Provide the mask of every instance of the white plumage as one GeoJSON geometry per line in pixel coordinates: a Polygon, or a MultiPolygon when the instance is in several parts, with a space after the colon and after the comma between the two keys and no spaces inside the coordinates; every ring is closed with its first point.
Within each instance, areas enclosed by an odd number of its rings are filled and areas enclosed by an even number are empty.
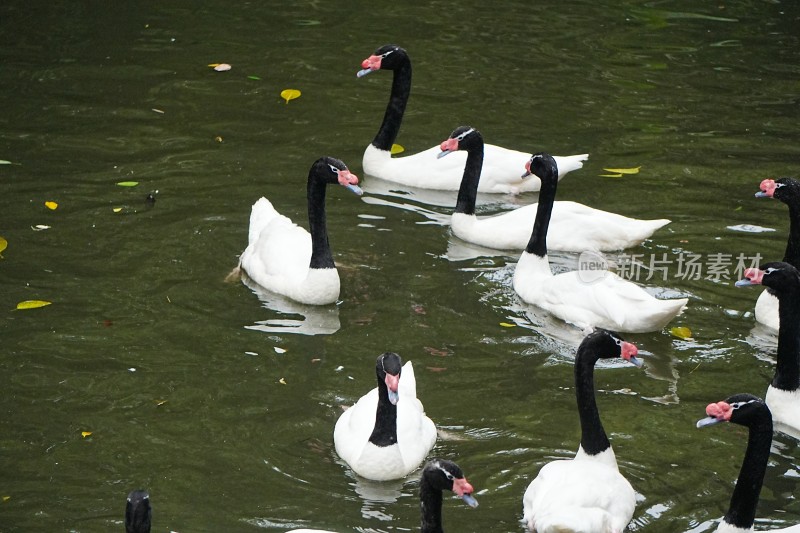
{"type": "Polygon", "coordinates": [[[409,360],[403,365],[398,387],[397,415],[397,440],[395,445],[380,447],[368,442],[376,423],[376,413],[378,405],[379,388],[376,387],[360,398],[357,403],[342,414],[335,425],[334,440],[336,450],[340,457],[360,476],[374,480],[386,480],[402,478],[416,469],[424,460],[436,441],[437,433],[434,423],[425,415],[423,405],[416,397],[416,382],[412,364],[409,360]]]}

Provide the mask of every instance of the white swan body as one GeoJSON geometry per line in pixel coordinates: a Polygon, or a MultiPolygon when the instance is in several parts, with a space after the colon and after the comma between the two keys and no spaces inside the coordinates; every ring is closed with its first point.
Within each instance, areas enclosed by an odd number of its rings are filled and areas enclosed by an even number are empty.
{"type": "Polygon", "coordinates": [[[379,389],[375,388],[360,398],[357,403],[342,414],[335,425],[334,434],[334,442],[337,453],[359,476],[374,480],[387,480],[405,477],[420,465],[435,444],[437,433],[434,423],[425,415],[423,406],[416,396],[416,383],[412,364],[409,360],[403,365],[398,387],[397,416],[397,440],[395,444],[379,447],[369,441],[376,422],[376,411],[378,404],[379,389]]]}
{"type": "Polygon", "coordinates": [[[558,460],[546,464],[526,490],[523,500],[524,520],[528,528],[539,533],[563,533],[567,532],[594,533],[622,533],[632,517],[635,507],[635,492],[630,484],[615,466],[611,466],[601,459],[596,460],[580,454],[571,460],[558,460]]]}
{"type": "Polygon", "coordinates": [[[756,321],[766,326],[775,330],[778,330],[780,325],[778,307],[778,299],[768,291],[764,290],[757,299],[754,312],[756,321]]]}
{"type": "MultiPolygon", "coordinates": [[[[446,158],[436,158],[440,152],[438,145],[414,154],[397,157],[392,157],[388,150],[381,150],[370,144],[365,150],[362,165],[366,174],[404,185],[427,189],[450,190],[459,190],[467,154],[454,153],[446,158]]],[[[498,193],[517,194],[523,192],[536,191],[540,190],[540,180],[534,176],[524,179],[520,177],[525,164],[530,159],[530,154],[493,145],[486,143],[484,165],[478,191],[484,193],[498,193]]],[[[553,156],[559,163],[559,179],[571,171],[582,168],[584,160],[589,159],[587,154],[560,157],[553,156]]]]}
{"type": "Polygon", "coordinates": [[[633,515],[636,503],[635,492],[630,484],[619,471],[615,455],[601,422],[595,398],[593,375],[595,363],[601,358],[620,357],[638,366],[642,364],[636,357],[638,351],[635,345],[625,342],[614,333],[604,330],[595,330],[581,342],[574,363],[575,387],[582,434],[578,451],[573,459],[553,461],[544,465],[526,490],[523,499],[523,520],[527,528],[538,533],[620,533],[625,530],[633,515]]]}
{"type": "Polygon", "coordinates": [[[659,300],[637,285],[607,271],[575,271],[554,275],[550,269],[547,253],[548,229],[557,186],[555,162],[549,154],[536,154],[531,159],[528,166],[530,172],[540,175],[543,185],[531,238],[516,266],[513,278],[513,287],[521,299],[527,303],[535,305],[563,320],[581,327],[599,327],[624,332],[645,332],[659,330],[684,309],[688,299],[659,300]]]}
{"type": "MultiPolygon", "coordinates": [[[[436,146],[415,154],[392,158],[390,150],[399,132],[411,88],[411,64],[405,49],[394,45],[385,45],[362,62],[362,70],[358,72],[359,77],[381,69],[393,71],[393,81],[390,98],[381,126],[372,143],[366,148],[362,162],[366,174],[404,185],[429,189],[458,190],[463,172],[465,156],[459,156],[451,160],[436,159],[439,151],[436,146]]],[[[493,193],[515,193],[539,190],[539,179],[522,180],[519,174],[530,154],[486,144],[484,177],[481,181],[479,191],[493,193]]],[[[582,161],[588,158],[588,153],[559,158],[562,175],[572,170],[582,167],[582,161]]]]}
{"type": "Polygon", "coordinates": [[[639,286],[611,272],[605,272],[597,279],[582,279],[583,273],[576,271],[553,275],[546,256],[542,258],[529,252],[523,252],[515,268],[512,285],[520,298],[527,303],[536,305],[564,321],[574,324],[580,328],[599,327],[616,331],[637,333],[659,330],[683,310],[688,302],[687,298],[664,300],[657,299],[639,286]]]}
{"type": "MultiPolygon", "coordinates": [[[[553,206],[553,213],[548,235],[548,248],[554,250],[572,252],[596,251],[600,252],[626,249],[640,244],[657,230],[670,222],[666,219],[640,220],[596,209],[571,201],[556,201],[553,206]]],[[[538,202],[499,215],[481,218],[461,213],[454,213],[451,222],[453,234],[465,241],[493,249],[520,250],[525,248],[529,239],[538,202]]]]}
{"type": "Polygon", "coordinates": [[[340,279],[336,268],[313,269],[308,267],[312,252],[311,237],[307,230],[295,224],[288,218],[278,213],[267,199],[262,197],[252,207],[250,223],[250,243],[241,256],[241,265],[251,279],[266,289],[302,303],[316,305],[323,305],[335,302],[340,294],[340,279]]]}
{"type": "Polygon", "coordinates": [[[262,197],[252,205],[248,235],[248,246],[241,255],[239,265],[251,279],[263,288],[304,304],[323,305],[334,303],[338,298],[340,290],[340,280],[331,253],[326,229],[325,202],[325,190],[328,183],[338,183],[361,195],[361,191],[355,184],[359,181],[341,161],[331,158],[319,158],[311,168],[308,178],[308,210],[311,233],[295,224],[288,218],[280,214],[266,198],[262,197]]]}
{"type": "MultiPolygon", "coordinates": [[[[449,138],[440,144],[440,161],[467,153],[456,205],[451,220],[451,227],[454,235],[465,241],[489,248],[505,250],[521,250],[525,248],[529,240],[538,206],[537,202],[494,216],[479,218],[474,214],[479,186],[484,178],[484,164],[485,146],[482,135],[474,127],[462,126],[452,132],[449,138]]],[[[670,221],[665,219],[653,220],[639,220],[596,209],[572,201],[562,201],[553,203],[551,221],[548,232],[548,244],[551,249],[574,252],[621,250],[639,244],[670,221]]],[[[554,157],[558,171],[562,173],[559,158],[554,157]]],[[[517,169],[520,174],[528,159],[517,169]]]]}

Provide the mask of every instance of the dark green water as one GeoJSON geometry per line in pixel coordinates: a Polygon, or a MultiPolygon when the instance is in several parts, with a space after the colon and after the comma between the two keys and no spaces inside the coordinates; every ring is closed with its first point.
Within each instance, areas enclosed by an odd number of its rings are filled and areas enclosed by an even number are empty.
{"type": "MultiPolygon", "coordinates": [[[[332,428],[341,410],[373,386],[375,356],[390,349],[415,362],[419,395],[432,419],[450,436],[439,440],[433,454],[457,460],[478,492],[478,510],[445,500],[445,527],[451,531],[521,531],[521,497],[543,463],[575,453],[579,438],[570,360],[581,333],[521,305],[510,286],[516,255],[480,255],[452,238],[445,223],[456,195],[392,194],[366,176],[364,199],[333,190],[328,203],[330,238],[342,279],[341,304],[314,317],[330,335],[288,333],[274,321],[303,319],[269,307],[243,284],[222,282],[245,247],[250,204],[264,194],[285,214],[305,224],[305,177],[312,161],[324,153],[340,157],[361,177],[361,155],[380,124],[391,81],[388,72],[355,79],[362,60],[387,41],[407,47],[415,68],[412,95],[399,141],[411,153],[441,142],[458,124],[477,126],[488,142],[524,150],[592,154],[585,168],[563,180],[558,197],[641,218],[669,218],[674,222],[629,254],[701,254],[782,256],[788,224],[785,205],[752,197],[761,179],[796,174],[800,51],[797,4],[777,1],[698,2],[431,2],[422,7],[355,2],[205,2],[49,4],[11,0],[0,7],[0,159],[15,163],[0,166],[0,235],[8,241],[0,267],[0,531],[120,531],[125,494],[135,487],[151,491],[157,531],[279,531],[301,526],[352,531],[414,531],[418,524],[417,483],[369,484],[356,480],[332,450],[332,428]],[[604,167],[640,167],[639,175],[602,179],[604,167]],[[49,307],[16,312],[17,301],[52,300],[49,307]],[[776,232],[748,233],[727,229],[742,223],[774,228],[776,232]],[[286,87],[304,93],[287,105],[278,94],[286,87]],[[216,73],[207,64],[230,62],[230,72],[216,73]],[[140,182],[132,189],[114,185],[127,179],[140,182]],[[149,191],[158,191],[153,207],[144,202],[149,191]]],[[[664,332],[626,336],[646,354],[646,369],[608,368],[597,371],[598,403],[622,468],[640,497],[631,532],[709,531],[725,511],[747,439],[740,427],[694,428],[706,405],[736,392],[764,393],[773,371],[774,346],[750,315],[759,291],[733,288],[733,280],[681,279],[673,261],[666,280],[641,281],[658,292],[689,295],[689,309],[673,324],[690,327],[695,340],[684,341],[664,332]]],[[[761,529],[799,521],[797,441],[777,434],[758,513],[761,529]]],[[[484,214],[536,200],[526,197],[480,197],[484,214]]],[[[569,266],[575,257],[553,254],[554,262],[569,266]]]]}

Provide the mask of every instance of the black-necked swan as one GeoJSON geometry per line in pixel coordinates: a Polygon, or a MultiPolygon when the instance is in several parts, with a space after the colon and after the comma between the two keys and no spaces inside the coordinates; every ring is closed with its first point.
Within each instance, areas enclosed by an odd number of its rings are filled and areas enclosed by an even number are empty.
{"type": "MultiPolygon", "coordinates": [[[[464,165],[465,154],[458,154],[452,158],[438,159],[439,147],[435,146],[415,154],[392,158],[390,150],[397,137],[410,93],[412,72],[410,59],[404,49],[395,45],[385,45],[362,62],[362,69],[358,73],[358,77],[380,70],[392,70],[394,74],[390,97],[381,126],[372,142],[366,149],[363,159],[363,169],[366,174],[404,185],[429,189],[458,190],[464,165]]],[[[486,144],[483,177],[478,191],[489,193],[515,193],[539,190],[539,180],[535,178],[527,180],[520,179],[519,169],[527,160],[530,154],[486,144]]],[[[588,153],[559,158],[559,167],[562,176],[568,172],[582,167],[582,161],[588,158],[588,153]]]]}
{"type": "Polygon", "coordinates": [[[410,360],[403,365],[399,354],[387,352],[377,357],[376,366],[377,387],[361,397],[355,405],[345,411],[337,421],[334,431],[334,442],[337,453],[352,469],[355,473],[365,478],[379,481],[404,478],[421,464],[435,444],[437,433],[435,425],[425,414],[422,404],[417,398],[414,370],[410,360]]]}
{"type": "Polygon", "coordinates": [[[336,302],[340,291],[340,281],[328,241],[325,205],[326,189],[328,184],[339,184],[360,195],[362,191],[357,185],[358,179],[341,160],[330,157],[323,157],[314,162],[308,174],[307,189],[308,215],[310,233],[279,213],[264,196],[252,206],[249,228],[248,245],[240,257],[239,269],[234,269],[233,276],[240,268],[261,287],[301,303],[315,305],[324,305],[336,302]]]}
{"type": "MultiPolygon", "coordinates": [[[[468,152],[451,225],[453,234],[465,241],[489,248],[505,250],[523,250],[529,241],[537,206],[536,202],[495,216],[479,218],[475,215],[476,199],[481,178],[484,155],[484,142],[481,133],[470,126],[462,126],[453,131],[448,139],[440,144],[440,157],[462,150],[468,152]]],[[[656,230],[669,223],[668,219],[648,220],[639,220],[596,209],[571,201],[555,201],[553,207],[552,218],[547,237],[549,249],[573,252],[622,250],[639,244],[652,235],[656,230]]]]}
{"type": "Polygon", "coordinates": [[[135,490],[128,494],[126,503],[125,520],[125,529],[126,533],[150,533],[151,527],[152,511],[148,492],[141,490],[135,490]]]}
{"type": "Polygon", "coordinates": [[[768,388],[765,399],[776,425],[775,429],[783,431],[800,438],[800,273],[792,264],[781,262],[773,262],[762,265],[761,269],[750,268],[745,271],[745,279],[736,282],[736,286],[763,285],[773,291],[779,303],[779,321],[777,359],[774,377],[768,388]]]}
{"type": "Polygon", "coordinates": [[[602,424],[596,403],[593,376],[595,363],[600,359],[623,358],[641,368],[642,363],[636,356],[638,352],[636,346],[623,340],[618,334],[598,328],[586,337],[579,346],[574,365],[575,390],[581,429],[581,439],[579,449],[573,459],[553,461],[544,465],[526,490],[523,499],[523,520],[528,528],[539,533],[621,533],[631,520],[636,503],[635,493],[629,482],[619,471],[615,455],[602,424]]]}
{"type": "MultiPolygon", "coordinates": [[[[789,208],[790,230],[786,250],[782,261],[791,264],[796,268],[800,268],[800,182],[793,178],[781,178],[777,180],[766,179],[761,182],[759,191],[754,195],[758,198],[775,198],[786,204],[789,208]]],[[[778,315],[778,302],[771,289],[764,290],[757,300],[755,308],[755,317],[758,322],[777,330],[779,326],[778,315]]]]}
{"type": "MultiPolygon", "coordinates": [[[[420,501],[421,522],[420,529],[421,533],[443,533],[442,522],[442,516],[443,490],[450,490],[471,507],[477,507],[478,501],[472,496],[474,489],[465,477],[460,467],[452,461],[441,459],[433,459],[426,464],[422,472],[419,497],[420,501]]],[[[286,533],[336,533],[328,530],[307,529],[296,529],[286,533]]]]}
{"type": "Polygon", "coordinates": [[[639,286],[609,271],[592,271],[590,277],[580,270],[553,275],[547,258],[547,235],[558,182],[556,163],[550,154],[540,153],[532,156],[526,167],[527,171],[538,175],[543,182],[531,237],[516,266],[513,278],[514,289],[521,299],[527,303],[536,305],[563,320],[581,327],[599,327],[624,332],[646,332],[660,329],[681,312],[688,302],[687,298],[662,300],[654,297],[639,286]]]}
{"type": "MultiPolygon", "coordinates": [[[[723,518],[716,531],[726,533],[739,533],[752,532],[759,497],[767,467],[773,435],[773,424],[769,407],[760,399],[750,394],[736,394],[720,402],[709,404],[706,409],[707,417],[700,420],[695,425],[699,428],[723,422],[731,422],[748,428],[749,434],[747,447],[727,513],[723,518]]],[[[800,533],[800,524],[785,528],[768,530],[772,532],[800,533]]]]}

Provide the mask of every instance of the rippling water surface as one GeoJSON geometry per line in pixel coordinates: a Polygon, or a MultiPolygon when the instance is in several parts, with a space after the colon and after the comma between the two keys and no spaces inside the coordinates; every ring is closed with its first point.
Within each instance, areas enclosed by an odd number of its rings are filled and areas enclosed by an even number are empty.
{"type": "MultiPolygon", "coordinates": [[[[733,288],[733,264],[720,280],[685,279],[678,270],[678,257],[699,254],[706,266],[713,253],[781,258],[788,224],[785,205],[752,197],[763,178],[797,174],[800,8],[793,2],[586,1],[430,2],[423,6],[361,2],[168,2],[158,4],[41,4],[12,0],[0,5],[0,159],[14,163],[0,166],[0,235],[9,242],[0,264],[0,531],[120,531],[126,493],[143,486],[153,495],[155,531],[279,531],[299,526],[374,532],[415,530],[418,523],[417,480],[373,484],[355,478],[332,450],[332,428],[342,408],[374,386],[374,359],[388,349],[414,361],[420,398],[443,434],[432,453],[457,460],[478,492],[478,510],[445,500],[445,527],[452,531],[521,531],[521,494],[544,462],[573,455],[580,439],[570,364],[583,333],[519,302],[510,285],[517,256],[475,248],[450,236],[448,221],[455,194],[403,189],[362,175],[361,154],[379,126],[391,83],[389,72],[356,79],[361,60],[389,41],[408,48],[414,67],[413,93],[398,141],[411,153],[438,143],[462,123],[479,128],[488,142],[523,150],[592,154],[585,167],[563,180],[558,197],[641,218],[669,218],[673,222],[641,246],[624,253],[668,259],[667,275],[639,280],[657,294],[689,296],[689,308],[674,324],[692,329],[691,341],[662,332],[627,336],[646,355],[644,370],[618,365],[597,370],[598,404],[624,473],[640,495],[631,532],[709,532],[726,508],[747,440],[741,427],[694,428],[706,405],[740,391],[764,394],[774,366],[775,336],[755,325],[751,310],[759,291],[733,288]],[[340,157],[362,178],[367,194],[361,199],[337,189],[327,196],[330,238],[343,285],[340,304],[319,310],[298,306],[243,284],[223,282],[245,246],[250,205],[263,194],[291,218],[305,224],[305,180],[310,164],[323,153],[340,157]],[[605,179],[603,168],[639,167],[639,174],[605,179]],[[52,300],[49,307],[14,312],[17,301],[52,300]],[[303,96],[286,104],[278,94],[283,88],[300,88],[303,96]],[[233,70],[217,74],[207,64],[229,62],[233,70]],[[742,224],[777,230],[759,232],[730,229],[742,224]],[[139,181],[137,188],[118,187],[119,181],[139,181]]],[[[762,530],[800,521],[798,441],[776,434],[758,515],[762,530]]],[[[480,196],[481,215],[533,202],[536,195],[517,196],[480,196]]],[[[574,269],[575,255],[552,254],[556,269],[574,269]]],[[[626,255],[609,254],[608,260],[621,265],[626,255]]]]}

